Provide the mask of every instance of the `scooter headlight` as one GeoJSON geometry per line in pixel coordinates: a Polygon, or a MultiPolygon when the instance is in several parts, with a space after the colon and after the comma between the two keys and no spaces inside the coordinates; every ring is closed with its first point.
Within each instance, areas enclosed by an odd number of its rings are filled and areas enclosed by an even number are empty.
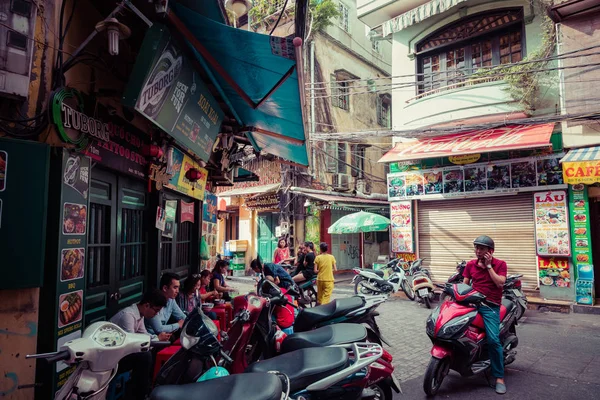
{"type": "Polygon", "coordinates": [[[467,327],[470,320],[475,317],[476,313],[470,313],[455,320],[449,322],[443,326],[438,336],[445,338],[451,338],[463,329],[467,327]]]}

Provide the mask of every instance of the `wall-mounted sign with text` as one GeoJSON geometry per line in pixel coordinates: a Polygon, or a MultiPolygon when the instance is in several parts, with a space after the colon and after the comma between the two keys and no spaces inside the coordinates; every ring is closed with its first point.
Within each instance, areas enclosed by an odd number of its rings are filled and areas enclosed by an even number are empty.
{"type": "Polygon", "coordinates": [[[123,99],[124,103],[134,108],[174,138],[179,144],[188,149],[203,160],[208,161],[224,115],[218,103],[171,35],[167,27],[156,22],[147,32],[123,99]]]}
{"type": "Polygon", "coordinates": [[[174,147],[170,147],[167,151],[167,168],[166,172],[170,177],[167,187],[202,201],[205,195],[205,191],[208,174],[207,170],[199,166],[191,157],[174,147]],[[193,167],[202,173],[202,177],[196,181],[192,182],[186,178],[186,172],[193,167]]]}
{"type": "Polygon", "coordinates": [[[91,98],[86,102],[89,97],[72,88],[63,88],[53,93],[51,104],[52,108],[51,112],[53,121],[62,140],[66,143],[73,145],[77,150],[81,151],[95,162],[124,173],[142,178],[146,177],[146,160],[141,154],[140,149],[147,141],[145,135],[139,130],[116,117],[108,115],[103,106],[99,106],[92,110],[87,109],[97,104],[91,98]]]}
{"type": "Polygon", "coordinates": [[[414,253],[414,247],[413,223],[412,210],[412,201],[402,201],[400,202],[391,202],[390,207],[391,233],[391,248],[393,253],[414,253]]]}
{"type": "Polygon", "coordinates": [[[567,194],[565,190],[558,191],[536,192],[534,196],[535,229],[537,254],[540,256],[557,256],[568,257],[571,253],[568,210],[567,209],[567,194]]]}

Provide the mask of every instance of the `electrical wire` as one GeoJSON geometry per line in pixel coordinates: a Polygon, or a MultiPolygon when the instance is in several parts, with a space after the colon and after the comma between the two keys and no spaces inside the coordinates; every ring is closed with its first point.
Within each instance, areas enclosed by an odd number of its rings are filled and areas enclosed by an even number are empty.
{"type": "Polygon", "coordinates": [[[360,173],[362,173],[366,176],[369,176],[371,180],[378,182],[386,182],[386,181],[366,172],[359,168],[352,165],[341,159],[330,154],[325,150],[322,149],[318,147],[314,147],[323,154],[335,160],[339,163],[341,163],[360,173]]]}
{"type": "Polygon", "coordinates": [[[278,18],[269,35],[270,36],[273,34],[280,22],[284,13],[285,13],[287,5],[289,0],[285,0],[278,18]]]}

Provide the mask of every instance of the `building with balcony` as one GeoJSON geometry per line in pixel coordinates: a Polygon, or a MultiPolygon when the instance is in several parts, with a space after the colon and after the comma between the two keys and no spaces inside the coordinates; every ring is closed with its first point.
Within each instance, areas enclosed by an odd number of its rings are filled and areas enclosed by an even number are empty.
{"type": "Polygon", "coordinates": [[[423,257],[435,280],[445,281],[459,261],[473,258],[472,240],[483,233],[496,240],[496,256],[507,261],[510,273],[523,273],[526,289],[539,291],[547,298],[574,299],[573,247],[569,237],[567,191],[559,162],[564,155],[561,126],[554,122],[560,119],[559,62],[556,57],[557,38],[546,1],[503,1],[457,0],[408,1],[361,0],[358,4],[358,18],[371,27],[370,37],[392,40],[392,102],[394,146],[379,162],[389,163],[388,197],[392,204],[392,250],[407,258],[423,257]],[[560,210],[560,219],[553,218],[550,230],[544,200],[549,192],[557,196],[552,211],[560,210]],[[550,259],[562,259],[560,267],[548,269],[550,259]],[[412,219],[401,217],[407,208],[411,210],[412,219]]]}

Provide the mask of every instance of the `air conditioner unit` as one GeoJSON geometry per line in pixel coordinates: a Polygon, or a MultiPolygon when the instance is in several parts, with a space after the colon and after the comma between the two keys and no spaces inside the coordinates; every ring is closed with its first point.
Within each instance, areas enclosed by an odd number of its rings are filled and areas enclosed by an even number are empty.
{"type": "Polygon", "coordinates": [[[0,95],[19,98],[28,98],[32,57],[35,42],[29,39],[34,37],[35,33],[36,8],[34,2],[27,0],[13,0],[4,2],[7,7],[3,6],[0,12],[0,20],[5,22],[0,28],[0,95]]]}
{"type": "Polygon", "coordinates": [[[366,194],[370,194],[371,192],[371,183],[366,180],[361,178],[356,180],[356,191],[359,193],[366,194]]]}
{"type": "Polygon", "coordinates": [[[349,190],[349,184],[350,178],[348,174],[334,174],[333,177],[333,186],[334,190],[342,191],[346,191],[349,190]]]}

